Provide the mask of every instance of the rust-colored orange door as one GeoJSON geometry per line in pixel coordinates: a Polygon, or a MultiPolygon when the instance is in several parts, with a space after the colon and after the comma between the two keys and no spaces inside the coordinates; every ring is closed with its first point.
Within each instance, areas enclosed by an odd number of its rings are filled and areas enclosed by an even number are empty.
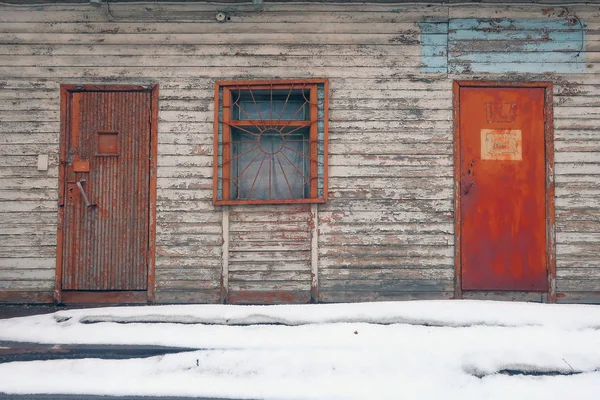
{"type": "Polygon", "coordinates": [[[147,289],[148,276],[147,255],[149,248],[150,189],[151,91],[95,91],[70,91],[66,96],[66,131],[63,146],[64,154],[62,208],[62,269],[61,287],[62,291],[143,291],[147,289]]]}
{"type": "Polygon", "coordinates": [[[459,128],[460,136],[460,217],[462,290],[541,291],[547,291],[546,240],[546,191],[544,120],[545,88],[489,87],[460,87],[459,128]]]}

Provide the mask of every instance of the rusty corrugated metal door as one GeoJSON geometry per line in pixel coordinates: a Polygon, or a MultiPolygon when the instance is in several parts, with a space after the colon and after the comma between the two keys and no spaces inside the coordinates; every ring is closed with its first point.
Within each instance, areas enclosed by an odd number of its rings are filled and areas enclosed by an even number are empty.
{"type": "Polygon", "coordinates": [[[544,88],[501,88],[469,87],[460,89],[460,173],[462,286],[463,290],[494,290],[547,291],[546,246],[546,236],[544,110],[544,88]]]}
{"type": "Polygon", "coordinates": [[[70,99],[68,119],[70,124],[67,147],[68,158],[66,167],[62,290],[89,290],[87,291],[147,290],[147,255],[149,239],[149,197],[151,93],[136,91],[92,91],[73,93],[70,99]]]}

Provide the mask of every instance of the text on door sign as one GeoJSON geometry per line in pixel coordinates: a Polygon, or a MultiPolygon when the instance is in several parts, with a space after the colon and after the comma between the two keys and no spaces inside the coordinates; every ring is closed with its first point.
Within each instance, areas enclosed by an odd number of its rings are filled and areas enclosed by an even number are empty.
{"type": "Polygon", "coordinates": [[[522,160],[522,134],[521,130],[509,129],[481,129],[481,160],[495,160],[518,161],[522,160]]]}

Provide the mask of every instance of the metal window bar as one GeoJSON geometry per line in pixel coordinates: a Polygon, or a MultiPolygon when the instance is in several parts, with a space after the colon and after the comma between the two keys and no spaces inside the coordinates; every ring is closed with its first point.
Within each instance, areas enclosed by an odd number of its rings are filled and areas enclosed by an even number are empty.
{"type": "Polygon", "coordinates": [[[215,177],[217,190],[215,197],[216,203],[233,201],[237,204],[263,202],[294,202],[298,200],[312,201],[324,199],[326,183],[326,96],[325,83],[299,83],[286,84],[270,83],[224,85],[218,89],[218,130],[216,127],[216,167],[215,177]],[[290,104],[294,104],[295,111],[290,115],[290,104]],[[281,194],[281,187],[285,188],[286,195],[281,194]],[[264,178],[269,181],[265,188],[264,178]],[[268,170],[262,170],[266,163],[268,170]],[[246,191],[243,185],[250,186],[246,191]]]}

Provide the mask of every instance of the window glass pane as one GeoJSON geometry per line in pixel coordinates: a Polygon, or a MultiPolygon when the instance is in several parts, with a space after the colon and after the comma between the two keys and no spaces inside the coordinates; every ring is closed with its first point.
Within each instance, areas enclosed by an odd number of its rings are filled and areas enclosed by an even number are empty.
{"type": "Polygon", "coordinates": [[[241,90],[243,91],[232,91],[232,119],[237,120],[307,120],[309,109],[308,101],[310,92],[301,90],[253,91],[241,90]]]}
{"type": "Polygon", "coordinates": [[[232,182],[231,187],[232,197],[241,200],[294,199],[309,197],[309,170],[310,166],[309,143],[309,127],[273,127],[262,131],[257,127],[245,128],[232,128],[231,178],[232,182]]]}

